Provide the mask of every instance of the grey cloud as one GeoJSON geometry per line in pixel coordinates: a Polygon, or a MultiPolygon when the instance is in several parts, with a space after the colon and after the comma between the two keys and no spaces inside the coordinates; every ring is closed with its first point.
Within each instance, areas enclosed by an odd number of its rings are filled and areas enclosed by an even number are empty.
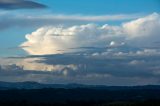
{"type": "MultiPolygon", "coordinates": [[[[91,84],[95,84],[114,85],[135,85],[154,84],[158,84],[159,78],[160,77],[150,76],[142,77],[142,75],[138,75],[138,72],[136,71],[137,75],[121,76],[114,75],[114,73],[111,74],[111,72],[100,73],[101,70],[100,69],[96,71],[98,72],[91,71],[81,70],[81,72],[82,73],[71,71],[73,70],[68,70],[70,73],[70,75],[65,76],[56,72],[47,72],[49,71],[44,72],[40,71],[20,70],[1,70],[0,73],[0,80],[3,81],[34,81],[44,83],[74,83],[91,84]],[[83,71],[86,71],[84,74],[83,71]]],[[[123,70],[120,70],[116,72],[118,73],[125,74],[123,70]]],[[[129,70],[129,72],[128,73],[135,70],[133,69],[134,70],[129,70]]],[[[79,71],[80,71],[80,70],[76,70],[79,71]]],[[[96,67],[95,65],[94,67],[96,67]]],[[[98,69],[97,67],[96,69],[98,69]]],[[[124,69],[123,67],[122,69],[124,69]]],[[[133,74],[132,72],[131,74],[133,74]]]]}
{"type": "MultiPolygon", "coordinates": [[[[114,47],[111,53],[111,51],[107,51],[107,49],[102,51],[96,51],[94,47],[94,51],[90,50],[90,49],[83,52],[60,54],[51,55],[31,56],[25,57],[27,58],[42,58],[42,60],[40,59],[39,60],[35,60],[36,63],[44,63],[42,64],[57,66],[55,65],[63,66],[67,66],[71,64],[73,64],[76,68],[72,69],[74,68],[66,67],[57,69],[50,72],[45,72],[46,74],[48,73],[52,76],[54,77],[56,76],[60,78],[61,79],[68,78],[68,82],[70,78],[76,80],[80,77],[85,79],[87,80],[83,82],[86,83],[90,83],[86,81],[89,80],[93,80],[100,79],[104,80],[101,82],[108,84],[107,80],[114,78],[114,81],[116,81],[120,78],[121,79],[127,79],[127,78],[133,81],[139,79],[139,81],[142,79],[151,79],[160,80],[159,77],[160,74],[158,74],[159,72],[160,54],[152,52],[154,54],[147,55],[142,53],[141,55],[137,54],[136,50],[137,51],[141,51],[138,49],[131,51],[133,49],[127,51],[122,55],[114,55],[120,51],[124,51],[123,48],[115,48],[119,50],[114,51],[114,47]],[[97,53],[97,56],[92,54],[97,53]],[[109,54],[105,52],[110,52],[109,54]],[[130,55],[130,52],[134,52],[132,53],[130,55]]],[[[78,81],[82,82],[84,81],[80,80],[78,81]]],[[[141,50],[142,52],[145,50],[141,50]]],[[[125,84],[127,83],[126,81],[125,84]]]]}
{"type": "MultiPolygon", "coordinates": [[[[160,55],[154,55],[156,54],[148,55],[144,55],[146,54],[140,55],[136,54],[136,49],[134,53],[134,55],[129,55],[130,50],[129,52],[128,50],[125,55],[113,55],[116,53],[124,49],[122,48],[116,48],[119,49],[118,51],[112,51],[112,53],[108,54],[103,52],[107,52],[107,49],[102,51],[96,51],[94,47],[94,51],[90,50],[90,49],[83,52],[71,53],[61,54],[36,56],[36,55],[24,57],[13,58],[9,58],[7,59],[20,60],[33,59],[33,61],[27,61],[29,62],[36,67],[37,67],[35,63],[42,65],[42,64],[50,66],[54,66],[54,69],[50,71],[47,71],[47,69],[42,71],[38,69],[32,70],[23,69],[19,68],[22,66],[15,66],[17,65],[9,66],[12,68],[7,68],[0,71],[0,80],[7,81],[13,81],[11,80],[20,81],[35,81],[45,83],[73,83],[94,84],[117,85],[134,85],[155,84],[159,84],[160,80],[160,76],[159,72],[160,68],[159,66],[160,62],[160,55]],[[92,54],[97,53],[97,56],[92,54]]],[[[21,61],[21,65],[26,65],[30,67],[26,64],[21,61]]],[[[138,52],[140,50],[138,49],[137,49],[138,52]]]]}
{"type": "Polygon", "coordinates": [[[0,9],[8,10],[21,9],[36,9],[41,8],[45,8],[48,7],[44,5],[33,1],[25,0],[0,0],[0,9]]]}
{"type": "Polygon", "coordinates": [[[87,52],[87,51],[80,53],[67,54],[47,55],[46,55],[39,56],[45,58],[42,60],[40,60],[36,62],[42,63],[55,65],[60,64],[65,65],[74,64],[77,66],[77,70],[76,71],[68,70],[73,73],[74,73],[74,77],[76,75],[80,75],[82,76],[90,74],[97,74],[99,75],[108,74],[112,76],[119,77],[137,77],[144,78],[155,77],[158,79],[160,78],[156,77],[160,75],[156,74],[158,75],[155,75],[155,71],[158,69],[154,70],[153,70],[152,66],[153,67],[159,66],[160,63],[159,58],[160,60],[160,55],[158,51],[156,52],[158,53],[151,52],[154,54],[148,53],[150,54],[144,54],[147,52],[142,52],[145,50],[141,50],[142,54],[137,54],[137,51],[141,52],[140,51],[139,49],[135,50],[132,51],[131,46],[130,48],[130,52],[129,50],[127,51],[122,55],[114,55],[121,51],[125,52],[124,51],[125,48],[120,48],[117,50],[116,51],[112,50],[112,52],[106,53],[107,51],[107,49],[103,51],[99,52],[101,51],[96,52],[96,50],[94,51],[87,52]],[[91,55],[95,53],[94,52],[98,53],[96,54],[98,55],[91,55]]]}

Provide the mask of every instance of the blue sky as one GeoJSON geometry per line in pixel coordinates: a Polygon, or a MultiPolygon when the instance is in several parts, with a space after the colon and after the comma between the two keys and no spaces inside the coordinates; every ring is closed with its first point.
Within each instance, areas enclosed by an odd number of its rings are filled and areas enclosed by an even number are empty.
{"type": "Polygon", "coordinates": [[[44,0],[38,0],[38,1],[47,5],[50,7],[52,12],[55,13],[73,14],[112,14],[129,13],[146,13],[159,12],[160,10],[160,1],[158,0],[131,0],[133,1],[127,0],[92,0],[77,0],[79,1],[71,0],[66,0],[68,1],[62,0],[53,0],[48,1],[44,0]]]}
{"type": "Polygon", "coordinates": [[[117,85],[137,85],[156,84],[160,84],[160,66],[159,68],[160,60],[160,35],[159,37],[160,29],[160,1],[158,0],[82,0],[13,0],[9,0],[5,1],[0,1],[0,69],[0,81],[33,81],[45,83],[73,83],[94,84],[117,85]]]}

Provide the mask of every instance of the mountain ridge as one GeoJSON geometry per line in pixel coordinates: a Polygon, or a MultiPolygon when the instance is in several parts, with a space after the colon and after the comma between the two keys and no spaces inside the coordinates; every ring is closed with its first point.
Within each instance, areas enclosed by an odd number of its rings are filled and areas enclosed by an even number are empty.
{"type": "Polygon", "coordinates": [[[85,88],[100,89],[116,90],[131,89],[160,89],[160,85],[145,85],[129,86],[115,86],[99,85],[91,85],[79,84],[75,83],[63,84],[47,84],[36,82],[29,81],[21,82],[6,82],[0,81],[0,90],[16,89],[37,89],[52,88],[62,88],[66,89],[81,88],[85,88]]]}

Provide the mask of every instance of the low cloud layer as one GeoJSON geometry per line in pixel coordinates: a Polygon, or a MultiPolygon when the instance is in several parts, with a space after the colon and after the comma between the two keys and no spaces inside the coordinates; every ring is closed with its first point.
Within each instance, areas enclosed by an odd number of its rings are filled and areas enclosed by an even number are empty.
{"type": "Polygon", "coordinates": [[[104,48],[100,51],[96,49],[87,50],[83,52],[74,53],[66,54],[44,55],[38,56],[31,56],[15,58],[10,58],[4,59],[0,62],[4,63],[6,60],[6,64],[3,64],[0,69],[0,81],[34,81],[44,83],[73,83],[94,84],[117,85],[135,85],[156,84],[160,84],[160,69],[159,65],[160,61],[160,51],[153,49],[141,49],[137,48],[137,49],[123,45],[124,46],[117,46],[113,48],[108,49],[104,48]]]}
{"type": "Polygon", "coordinates": [[[0,9],[8,10],[21,9],[35,9],[42,8],[46,8],[46,6],[42,4],[32,1],[26,0],[0,0],[0,9]]]}
{"type": "Polygon", "coordinates": [[[160,29],[159,31],[160,25],[160,15],[156,13],[151,14],[151,15],[141,18],[128,22],[124,23],[120,26],[116,26],[104,25],[100,26],[93,24],[80,25],[76,25],[71,27],[58,27],[52,26],[46,27],[42,27],[30,34],[26,34],[26,39],[28,40],[21,45],[25,51],[32,55],[38,55],[53,54],[62,53],[73,52],[77,52],[77,50],[75,49],[71,49],[69,48],[88,47],[104,47],[112,41],[111,46],[116,45],[116,43],[122,44],[125,43],[131,46],[139,46],[137,45],[145,46],[152,45],[153,42],[155,42],[159,41],[160,37],[159,38],[160,29]]]}

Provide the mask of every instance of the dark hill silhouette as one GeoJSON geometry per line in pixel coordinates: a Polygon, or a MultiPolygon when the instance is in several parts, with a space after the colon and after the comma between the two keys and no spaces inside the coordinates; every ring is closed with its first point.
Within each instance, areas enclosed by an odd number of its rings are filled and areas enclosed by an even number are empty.
{"type": "Polygon", "coordinates": [[[29,81],[23,82],[6,82],[0,81],[0,89],[6,90],[11,89],[36,89],[51,88],[63,88],[67,89],[78,88],[84,88],[99,89],[117,90],[118,90],[122,89],[120,90],[126,89],[124,90],[131,89],[160,89],[160,85],[152,85],[136,86],[114,86],[98,85],[90,85],[78,84],[74,83],[66,84],[44,84],[36,82],[29,81]]]}
{"type": "Polygon", "coordinates": [[[158,85],[135,86],[113,86],[93,85],[71,84],[42,84],[34,82],[19,82],[15,83],[5,82],[0,82],[0,106],[53,106],[160,106],[160,86],[158,85]]]}

